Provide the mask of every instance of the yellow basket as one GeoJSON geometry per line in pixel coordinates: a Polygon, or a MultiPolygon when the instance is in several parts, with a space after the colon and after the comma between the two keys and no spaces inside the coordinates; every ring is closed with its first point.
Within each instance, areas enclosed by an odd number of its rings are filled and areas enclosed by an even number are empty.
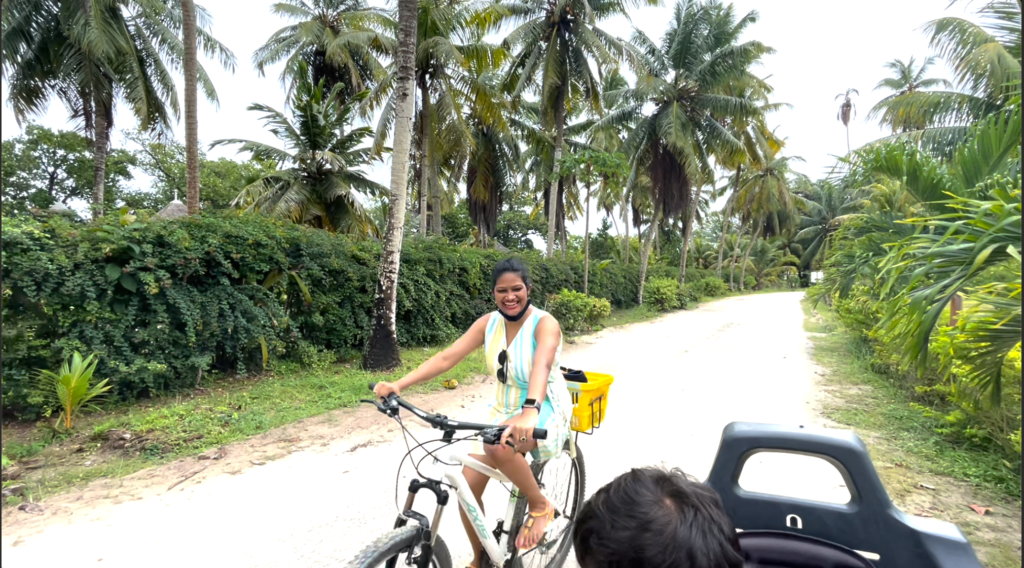
{"type": "Polygon", "coordinates": [[[590,372],[585,372],[588,383],[567,382],[574,408],[571,423],[571,429],[575,431],[590,434],[594,428],[600,427],[606,416],[610,387],[614,381],[614,377],[610,375],[590,372]]]}

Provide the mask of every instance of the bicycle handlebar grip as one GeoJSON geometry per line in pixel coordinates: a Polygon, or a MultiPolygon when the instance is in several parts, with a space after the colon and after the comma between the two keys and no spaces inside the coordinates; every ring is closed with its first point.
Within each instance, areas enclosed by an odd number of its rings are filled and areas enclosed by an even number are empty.
{"type": "Polygon", "coordinates": [[[533,440],[546,440],[548,433],[546,429],[540,428],[535,428],[533,431],[533,440]]]}
{"type": "Polygon", "coordinates": [[[378,383],[376,382],[373,382],[369,383],[369,388],[371,391],[375,390],[375,388],[378,383]]]}

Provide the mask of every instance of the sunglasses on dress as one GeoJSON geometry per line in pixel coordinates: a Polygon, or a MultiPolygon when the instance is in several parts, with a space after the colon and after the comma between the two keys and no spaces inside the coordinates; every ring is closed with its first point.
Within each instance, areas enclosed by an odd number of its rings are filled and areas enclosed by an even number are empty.
{"type": "Polygon", "coordinates": [[[507,378],[507,365],[508,361],[507,350],[502,349],[498,356],[498,364],[502,367],[497,370],[496,375],[498,379],[502,384],[506,384],[507,378]]]}

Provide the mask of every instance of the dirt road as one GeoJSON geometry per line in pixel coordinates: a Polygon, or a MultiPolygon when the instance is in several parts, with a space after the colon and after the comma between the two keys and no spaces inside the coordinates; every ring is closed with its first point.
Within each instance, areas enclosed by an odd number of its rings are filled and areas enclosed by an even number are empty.
{"type": "MultiPolygon", "coordinates": [[[[122,479],[95,483],[87,489],[49,500],[44,515],[6,514],[3,523],[2,553],[5,567],[78,566],[340,566],[358,549],[391,526],[395,515],[395,486],[398,464],[406,449],[394,424],[370,409],[334,413],[228,448],[229,460],[199,462],[191,458],[122,479]],[[206,469],[169,491],[169,484],[206,464],[206,469]],[[265,452],[254,458],[256,450],[269,444],[280,449],[277,454],[265,452]]],[[[702,479],[709,471],[722,429],[732,421],[817,425],[815,371],[808,352],[809,343],[802,326],[801,293],[777,293],[720,300],[652,322],[607,330],[566,346],[562,364],[615,375],[606,427],[579,442],[586,455],[588,494],[631,467],[654,464],[677,466],[702,479]]],[[[805,476],[784,472],[768,456],[750,465],[741,482],[749,489],[776,488],[775,492],[827,498],[843,491],[837,471],[809,465],[801,468],[805,476]]],[[[481,416],[493,384],[485,383],[412,399],[417,405],[465,420],[481,416]]],[[[441,526],[459,567],[468,559],[468,543],[453,507],[441,526]]],[[[493,486],[484,497],[488,512],[503,513],[507,494],[493,486]]],[[[409,471],[403,471],[399,492],[403,493],[409,471]]]]}

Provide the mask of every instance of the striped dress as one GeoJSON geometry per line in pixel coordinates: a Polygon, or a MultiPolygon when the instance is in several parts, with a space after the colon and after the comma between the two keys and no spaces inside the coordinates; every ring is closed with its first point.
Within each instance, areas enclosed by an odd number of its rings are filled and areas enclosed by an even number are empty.
{"type": "MultiPolygon", "coordinates": [[[[499,352],[507,349],[507,382],[503,384],[497,380],[495,398],[490,406],[489,423],[500,424],[520,414],[528,395],[528,388],[537,344],[535,333],[539,321],[549,313],[535,307],[510,345],[506,345],[505,319],[497,311],[491,314],[486,330],[484,346],[488,374],[497,378],[499,352]]],[[[568,389],[560,370],[562,343],[560,338],[539,417],[538,427],[548,429],[547,440],[538,441],[538,447],[531,454],[535,460],[546,461],[558,455],[569,436],[572,404],[568,389]]]]}

